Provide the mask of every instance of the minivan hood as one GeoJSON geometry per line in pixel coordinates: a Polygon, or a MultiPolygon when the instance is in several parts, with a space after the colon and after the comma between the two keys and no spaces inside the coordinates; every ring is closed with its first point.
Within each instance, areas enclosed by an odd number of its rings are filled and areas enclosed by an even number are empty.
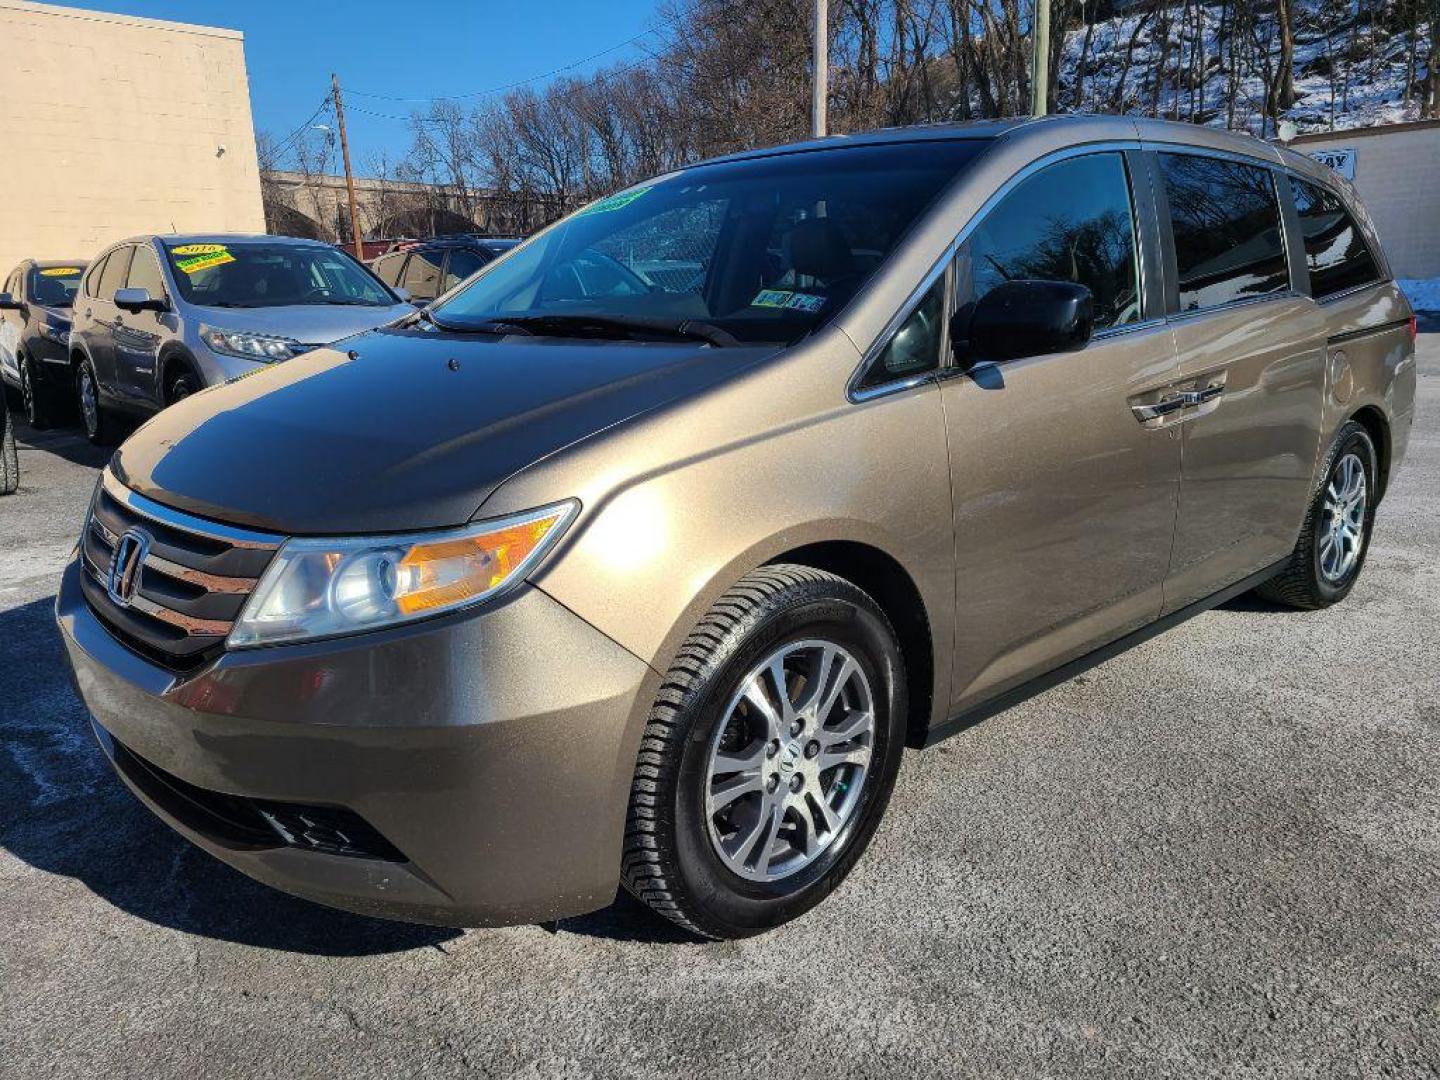
{"type": "Polygon", "coordinates": [[[227,330],[247,331],[291,338],[306,344],[322,345],[393,322],[403,316],[415,314],[415,308],[406,302],[389,306],[301,305],[266,308],[234,308],[191,305],[193,316],[205,324],[227,330]]]}
{"type": "Polygon", "coordinates": [[[699,392],[774,355],[776,346],[713,348],[697,344],[513,338],[501,340],[386,328],[349,341],[345,350],[322,348],[186,399],[159,413],[125,442],[110,466],[123,484],[161,503],[201,516],[289,535],[391,532],[457,525],[469,519],[494,489],[516,471],[590,434],[673,400],[699,392]]]}

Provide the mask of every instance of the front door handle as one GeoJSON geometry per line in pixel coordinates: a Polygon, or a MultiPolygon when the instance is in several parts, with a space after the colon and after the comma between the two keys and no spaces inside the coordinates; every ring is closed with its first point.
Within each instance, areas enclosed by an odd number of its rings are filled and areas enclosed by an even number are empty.
{"type": "Polygon", "coordinates": [[[1138,420],[1142,423],[1158,419],[1178,411],[1188,404],[1185,395],[1176,393],[1168,396],[1153,403],[1131,405],[1132,411],[1138,420]]]}

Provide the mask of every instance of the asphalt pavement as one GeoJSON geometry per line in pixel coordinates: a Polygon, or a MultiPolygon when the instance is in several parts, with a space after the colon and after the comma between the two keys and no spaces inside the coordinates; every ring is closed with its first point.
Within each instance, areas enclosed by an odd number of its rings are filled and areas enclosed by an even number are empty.
{"type": "Polygon", "coordinates": [[[553,926],[460,932],[393,924],[333,912],[261,887],[188,845],[144,811],[107,770],[67,681],[50,613],[56,581],[104,457],[73,432],[21,432],[22,491],[0,504],[0,1074],[15,1077],[421,1076],[568,1077],[1319,1077],[1440,1076],[1440,335],[1422,335],[1419,414],[1406,465],[1392,480],[1363,578],[1342,606],[1299,614],[1245,599],[1206,614],[928,752],[908,754],[887,819],[856,871],[835,896],[798,923],[745,943],[695,944],[624,896],[606,911],[553,926]]]}

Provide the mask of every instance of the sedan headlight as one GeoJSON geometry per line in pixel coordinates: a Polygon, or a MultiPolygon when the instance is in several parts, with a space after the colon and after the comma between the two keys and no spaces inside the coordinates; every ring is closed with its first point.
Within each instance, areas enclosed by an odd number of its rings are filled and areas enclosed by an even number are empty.
{"type": "Polygon", "coordinates": [[[39,324],[39,333],[47,339],[61,345],[68,345],[71,328],[69,324],[57,324],[46,321],[39,324]]]}
{"type": "Polygon", "coordinates": [[[286,360],[306,350],[302,344],[294,339],[245,331],[234,331],[204,325],[200,327],[200,337],[210,349],[218,353],[263,362],[272,362],[286,360]]]}
{"type": "Polygon", "coordinates": [[[286,541],[271,563],[229,634],[227,645],[236,648],[331,637],[412,621],[467,607],[492,598],[520,582],[556,542],[579,508],[571,501],[508,517],[476,523],[459,529],[408,535],[346,538],[299,538],[286,541]]]}

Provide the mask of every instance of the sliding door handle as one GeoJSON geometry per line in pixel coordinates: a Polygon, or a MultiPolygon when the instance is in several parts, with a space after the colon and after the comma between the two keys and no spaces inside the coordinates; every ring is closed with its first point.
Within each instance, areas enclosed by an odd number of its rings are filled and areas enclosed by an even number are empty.
{"type": "Polygon", "coordinates": [[[1225,389],[1223,384],[1214,383],[1198,390],[1186,391],[1180,395],[1185,406],[1197,406],[1208,402],[1222,395],[1225,389]]]}
{"type": "Polygon", "coordinates": [[[1131,405],[1132,411],[1138,420],[1143,423],[1149,421],[1159,419],[1183,409],[1188,403],[1184,394],[1172,394],[1153,403],[1131,405]]]}

